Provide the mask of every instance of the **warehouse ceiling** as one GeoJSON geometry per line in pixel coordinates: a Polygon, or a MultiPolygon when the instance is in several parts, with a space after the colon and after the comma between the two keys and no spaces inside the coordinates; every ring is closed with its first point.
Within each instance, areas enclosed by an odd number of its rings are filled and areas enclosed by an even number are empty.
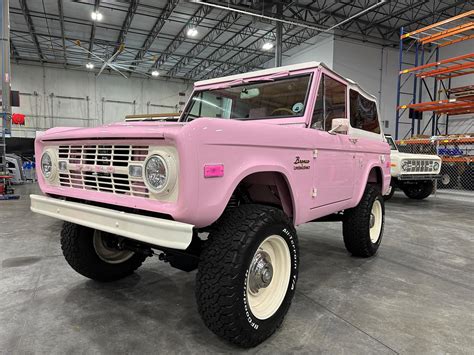
{"type": "Polygon", "coordinates": [[[473,1],[437,0],[383,0],[289,1],[233,0],[227,1],[197,0],[193,2],[177,0],[10,0],[11,42],[11,57],[14,62],[64,66],[71,69],[100,71],[100,69],[119,72],[123,75],[158,76],[193,80],[214,77],[258,69],[274,57],[274,50],[276,22],[269,19],[278,16],[283,27],[282,55],[317,36],[333,33],[338,37],[347,38],[394,47],[398,46],[398,33],[401,26],[410,31],[461,13],[474,8],[473,1]],[[275,12],[279,8],[283,9],[280,15],[275,12]],[[94,11],[96,20],[91,19],[94,11]]]}

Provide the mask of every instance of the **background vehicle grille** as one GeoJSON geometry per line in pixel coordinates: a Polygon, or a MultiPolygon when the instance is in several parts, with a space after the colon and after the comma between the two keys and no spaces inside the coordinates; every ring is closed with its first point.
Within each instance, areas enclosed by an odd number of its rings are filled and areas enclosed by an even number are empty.
{"type": "Polygon", "coordinates": [[[143,180],[143,177],[129,177],[128,170],[129,165],[142,165],[148,155],[149,147],[136,145],[61,145],[58,152],[59,162],[67,161],[67,170],[59,173],[60,186],[89,190],[149,198],[149,192],[143,180]]]}
{"type": "Polygon", "coordinates": [[[402,163],[402,167],[407,161],[407,168],[402,171],[404,172],[412,173],[421,172],[437,172],[434,168],[434,163],[437,161],[431,160],[404,160],[402,163]]]}

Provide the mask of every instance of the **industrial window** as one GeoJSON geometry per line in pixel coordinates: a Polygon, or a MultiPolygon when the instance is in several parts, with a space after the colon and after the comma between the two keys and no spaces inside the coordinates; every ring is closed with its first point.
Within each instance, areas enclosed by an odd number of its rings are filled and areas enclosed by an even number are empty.
{"type": "Polygon", "coordinates": [[[377,107],[375,102],[367,99],[356,91],[350,89],[350,119],[352,127],[375,133],[380,133],[380,128],[377,111],[377,107]]]}
{"type": "Polygon", "coordinates": [[[311,128],[316,129],[329,131],[332,127],[332,120],[336,118],[346,118],[346,85],[324,74],[323,74],[320,81],[314,110],[311,124],[311,128]]]}

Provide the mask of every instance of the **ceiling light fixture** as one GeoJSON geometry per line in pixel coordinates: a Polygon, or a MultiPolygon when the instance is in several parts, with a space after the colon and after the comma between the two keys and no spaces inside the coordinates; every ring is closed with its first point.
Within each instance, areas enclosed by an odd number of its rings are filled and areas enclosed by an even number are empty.
{"type": "Polygon", "coordinates": [[[151,75],[154,77],[158,77],[159,76],[159,72],[156,70],[155,70],[151,72],[151,75]]]}
{"type": "Polygon", "coordinates": [[[187,30],[187,35],[190,37],[196,37],[198,34],[198,30],[196,28],[192,27],[187,30]]]}
{"type": "Polygon", "coordinates": [[[262,45],[262,49],[267,51],[272,49],[274,46],[272,42],[266,42],[262,45]]]}
{"type": "Polygon", "coordinates": [[[86,68],[91,70],[92,69],[94,68],[94,64],[90,62],[86,64],[86,68]]]}
{"type": "Polygon", "coordinates": [[[103,19],[103,15],[99,12],[97,11],[95,11],[91,13],[91,16],[92,20],[97,21],[101,21],[103,19]]]}

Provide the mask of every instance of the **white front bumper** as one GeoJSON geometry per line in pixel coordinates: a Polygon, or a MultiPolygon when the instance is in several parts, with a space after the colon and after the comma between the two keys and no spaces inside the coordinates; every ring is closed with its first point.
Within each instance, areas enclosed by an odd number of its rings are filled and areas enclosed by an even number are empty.
{"type": "Polygon", "coordinates": [[[191,242],[193,234],[193,225],[164,219],[122,212],[111,209],[73,202],[37,195],[30,195],[31,201],[31,211],[95,229],[118,235],[146,243],[163,247],[183,250],[187,248],[191,242]]]}

